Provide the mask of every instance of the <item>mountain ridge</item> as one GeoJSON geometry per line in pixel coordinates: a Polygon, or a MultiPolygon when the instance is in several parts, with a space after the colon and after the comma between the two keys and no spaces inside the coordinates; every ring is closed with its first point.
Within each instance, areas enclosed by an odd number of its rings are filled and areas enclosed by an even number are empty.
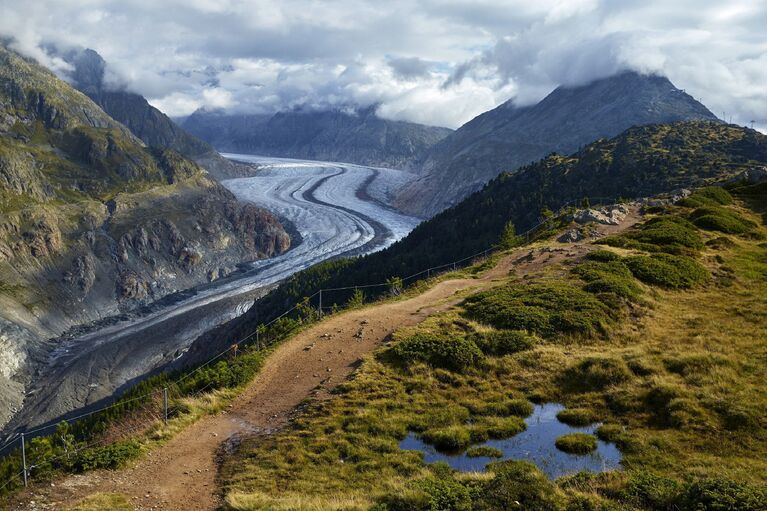
{"type": "Polygon", "coordinates": [[[283,252],[289,245],[289,237],[274,215],[251,204],[242,204],[195,163],[171,149],[148,147],[125,126],[111,118],[93,101],[32,60],[23,57],[0,45],[0,347],[0,425],[19,407],[34,364],[44,361],[54,345],[48,340],[73,327],[131,311],[174,292],[213,280],[235,270],[238,264],[283,252]]]}
{"type": "Polygon", "coordinates": [[[243,176],[249,174],[248,169],[224,158],[210,145],[189,133],[158,109],[154,107],[141,95],[109,86],[105,83],[106,69],[106,62],[97,52],[91,49],[65,53],[64,58],[74,66],[70,77],[74,86],[97,104],[111,117],[127,127],[148,146],[172,149],[193,160],[202,166],[218,179],[243,176]]]}
{"type": "Polygon", "coordinates": [[[665,77],[628,71],[584,85],[573,87],[558,87],[537,104],[519,107],[508,101],[474,118],[431,148],[419,164],[421,177],[403,190],[396,201],[398,207],[412,214],[428,218],[464,198],[503,171],[510,171],[552,153],[568,154],[599,138],[614,136],[632,126],[690,120],[716,120],[715,116],[705,107],[683,91],[678,89],[665,77]]]}
{"type": "Polygon", "coordinates": [[[317,111],[305,111],[299,110],[277,113],[270,115],[226,114],[222,112],[199,110],[185,119],[182,126],[193,134],[208,142],[220,151],[328,161],[341,161],[365,165],[409,169],[424,151],[453,131],[447,128],[428,126],[402,121],[385,120],[376,115],[376,106],[348,111],[340,109],[317,111]]]}

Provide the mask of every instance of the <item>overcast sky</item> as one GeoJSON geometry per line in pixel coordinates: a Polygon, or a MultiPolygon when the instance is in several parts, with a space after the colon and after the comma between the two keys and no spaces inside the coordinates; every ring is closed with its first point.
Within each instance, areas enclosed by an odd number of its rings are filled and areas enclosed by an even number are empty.
{"type": "Polygon", "coordinates": [[[385,0],[0,0],[0,34],[16,38],[15,47],[65,76],[67,66],[43,49],[53,44],[60,48],[91,47],[107,59],[110,83],[140,93],[170,116],[186,115],[201,107],[263,113],[298,107],[316,108],[379,105],[379,116],[454,127],[511,98],[521,105],[539,100],[559,84],[580,84],[625,69],[665,74],[679,87],[701,100],[716,114],[743,125],[755,120],[758,128],[767,129],[767,0],[507,0],[437,0],[409,1],[385,0]]]}

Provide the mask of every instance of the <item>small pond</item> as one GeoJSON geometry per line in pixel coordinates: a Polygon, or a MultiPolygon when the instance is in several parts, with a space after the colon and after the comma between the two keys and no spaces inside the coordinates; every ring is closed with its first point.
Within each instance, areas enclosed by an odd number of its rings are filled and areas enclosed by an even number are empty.
{"type": "Polygon", "coordinates": [[[580,432],[594,434],[599,424],[582,427],[573,427],[560,422],[556,417],[557,413],[564,409],[563,405],[554,402],[541,405],[536,405],[532,414],[526,420],[527,430],[510,438],[501,440],[490,440],[479,445],[497,448],[505,454],[502,458],[476,457],[472,458],[462,454],[448,454],[437,451],[434,447],[425,443],[415,433],[410,433],[400,444],[400,448],[407,450],[417,450],[423,452],[426,464],[441,461],[460,471],[483,471],[487,463],[509,459],[530,461],[534,463],[551,479],[581,471],[599,472],[621,468],[621,454],[614,444],[599,440],[596,451],[586,455],[575,455],[562,452],[555,447],[555,441],[559,436],[569,433],[580,432]]]}

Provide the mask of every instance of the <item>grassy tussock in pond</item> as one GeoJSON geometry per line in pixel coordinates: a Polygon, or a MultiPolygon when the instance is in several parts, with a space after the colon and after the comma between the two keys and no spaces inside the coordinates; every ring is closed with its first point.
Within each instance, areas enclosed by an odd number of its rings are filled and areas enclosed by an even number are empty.
{"type": "Polygon", "coordinates": [[[762,240],[765,199],[731,200],[717,190],[688,197],[702,204],[664,208],[660,216],[631,231],[609,249],[595,251],[585,260],[518,279],[511,277],[495,289],[469,297],[459,309],[431,317],[415,329],[399,332],[388,346],[366,359],[351,381],[339,387],[334,398],[312,406],[284,433],[246,441],[236,456],[222,467],[228,503],[233,509],[336,509],[489,511],[510,509],[675,511],[756,510],[767,509],[767,394],[767,248],[762,240]],[[491,453],[468,447],[491,437],[512,435],[522,427],[531,402],[560,402],[567,407],[559,417],[570,424],[600,423],[597,438],[616,443],[622,452],[625,471],[574,475],[551,481],[534,465],[514,460],[490,464],[486,473],[458,473],[443,464],[424,465],[420,452],[401,450],[398,443],[410,433],[443,447],[485,456],[491,453]],[[728,236],[728,243],[707,243],[723,235],[700,228],[686,218],[694,209],[713,202],[757,225],[748,235],[728,236]],[[660,261],[668,264],[661,268],[649,266],[660,261]]]}

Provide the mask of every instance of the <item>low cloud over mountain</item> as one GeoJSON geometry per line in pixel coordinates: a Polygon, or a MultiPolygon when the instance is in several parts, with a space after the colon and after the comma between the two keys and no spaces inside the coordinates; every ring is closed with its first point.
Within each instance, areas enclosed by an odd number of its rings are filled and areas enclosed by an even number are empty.
{"type": "Polygon", "coordinates": [[[762,2],[697,0],[664,1],[558,0],[496,2],[469,0],[379,3],[342,1],[318,4],[302,0],[171,0],[164,2],[101,0],[62,0],[56,3],[1,0],[0,34],[16,39],[12,45],[66,77],[72,69],[50,49],[93,47],[108,61],[107,78],[111,86],[140,93],[170,116],[187,115],[201,107],[216,108],[238,113],[272,113],[296,108],[323,109],[351,104],[360,107],[379,104],[378,114],[387,118],[454,127],[512,97],[518,105],[535,103],[560,84],[577,85],[626,69],[660,73],[706,104],[718,115],[745,125],[755,119],[757,127],[767,128],[767,39],[762,28],[767,25],[767,6],[762,2]]]}

